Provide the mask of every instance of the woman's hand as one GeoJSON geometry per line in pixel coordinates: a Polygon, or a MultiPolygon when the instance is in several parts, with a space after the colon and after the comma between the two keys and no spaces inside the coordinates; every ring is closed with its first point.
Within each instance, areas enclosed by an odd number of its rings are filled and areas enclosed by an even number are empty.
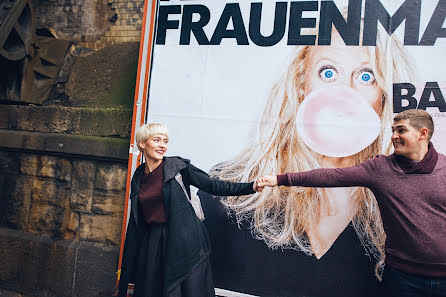
{"type": "Polygon", "coordinates": [[[259,192],[262,191],[265,186],[272,187],[277,186],[277,176],[265,176],[258,178],[254,184],[256,184],[259,192]]]}
{"type": "Polygon", "coordinates": [[[263,188],[259,188],[258,185],[258,179],[254,181],[253,184],[253,189],[255,192],[259,192],[262,191],[263,188]]]}

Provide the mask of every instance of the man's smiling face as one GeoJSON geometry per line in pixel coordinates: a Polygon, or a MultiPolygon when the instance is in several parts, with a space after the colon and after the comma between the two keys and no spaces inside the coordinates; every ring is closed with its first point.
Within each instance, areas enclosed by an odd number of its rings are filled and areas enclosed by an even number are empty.
{"type": "Polygon", "coordinates": [[[410,124],[410,120],[402,120],[394,122],[392,129],[392,141],[394,148],[394,153],[400,155],[413,159],[410,157],[414,154],[418,153],[420,146],[420,141],[422,138],[422,129],[418,130],[410,124]]]}

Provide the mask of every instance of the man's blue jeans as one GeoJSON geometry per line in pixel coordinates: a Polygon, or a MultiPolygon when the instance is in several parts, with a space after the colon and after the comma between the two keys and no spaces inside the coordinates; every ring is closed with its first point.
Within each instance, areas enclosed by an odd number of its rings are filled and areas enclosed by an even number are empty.
{"type": "Polygon", "coordinates": [[[446,278],[434,278],[405,273],[400,270],[386,266],[383,275],[383,283],[387,297],[446,297],[446,278]]]}

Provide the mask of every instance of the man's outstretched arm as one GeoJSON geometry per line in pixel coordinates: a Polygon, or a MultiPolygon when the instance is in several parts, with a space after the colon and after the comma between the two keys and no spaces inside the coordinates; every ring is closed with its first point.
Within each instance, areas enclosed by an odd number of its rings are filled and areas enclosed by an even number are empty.
{"type": "Polygon", "coordinates": [[[367,168],[367,160],[366,162],[355,166],[343,168],[326,168],[316,169],[304,172],[290,173],[274,176],[265,176],[258,179],[258,185],[259,189],[263,189],[263,187],[267,186],[271,187],[279,185],[290,186],[317,187],[343,187],[360,186],[369,187],[373,181],[373,175],[370,169],[367,168]]]}

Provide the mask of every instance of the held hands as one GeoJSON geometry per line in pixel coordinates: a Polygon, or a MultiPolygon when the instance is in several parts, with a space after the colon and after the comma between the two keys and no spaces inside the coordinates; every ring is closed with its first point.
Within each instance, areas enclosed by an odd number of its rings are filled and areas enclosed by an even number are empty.
{"type": "Polygon", "coordinates": [[[278,186],[277,185],[277,176],[264,176],[259,178],[255,181],[253,186],[255,191],[257,192],[261,192],[265,186],[270,187],[278,186]]]}

